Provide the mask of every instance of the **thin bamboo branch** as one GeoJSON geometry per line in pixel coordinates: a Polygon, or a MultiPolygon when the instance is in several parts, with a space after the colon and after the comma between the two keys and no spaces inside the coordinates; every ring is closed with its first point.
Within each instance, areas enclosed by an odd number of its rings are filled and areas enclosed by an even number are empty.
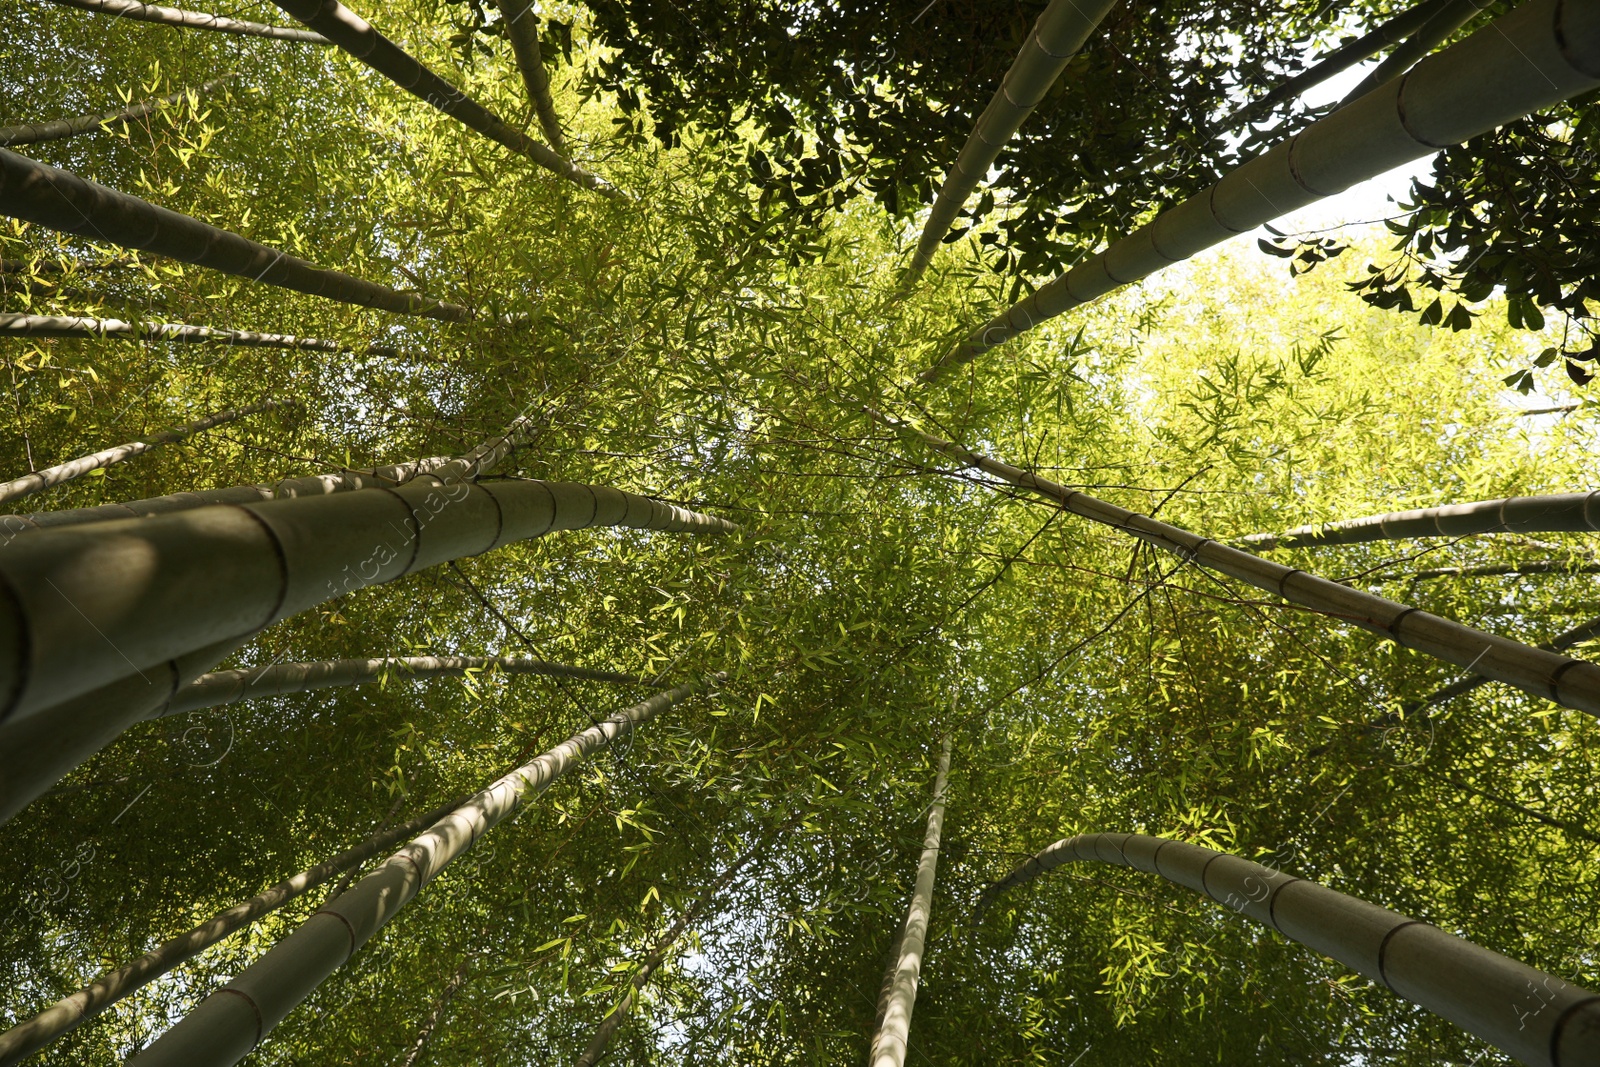
{"type": "Polygon", "coordinates": [[[1484,533],[1582,532],[1600,530],[1600,491],[1499,499],[1389,513],[1296,528],[1280,533],[1253,533],[1240,539],[1241,543],[1260,550],[1317,545],[1345,544],[1435,536],[1458,537],[1484,533]]]}
{"type": "Polygon", "coordinates": [[[410,1047],[401,1067],[416,1067],[431,1037],[449,1005],[466,981],[474,955],[469,953],[464,956],[434,1004],[410,1047]]]}
{"type": "Polygon", "coordinates": [[[133,1059],[129,1067],[229,1065],[245,1057],[284,1018],[453,861],[493,827],[599,749],[702,688],[693,683],[657,695],[573,736],[561,745],[508,774],[470,798],[310,918],[133,1059]]]}
{"type": "Polygon", "coordinates": [[[131,0],[51,0],[61,5],[138,21],[213,31],[236,35],[253,36],[311,44],[326,45],[331,43],[320,35],[293,28],[273,26],[215,15],[135,2],[131,0]]]}
{"type": "Polygon", "coordinates": [[[1531,695],[1600,716],[1600,667],[1482,631],[1282,565],[1100,500],[902,424],[868,409],[873,418],[914,434],[929,447],[1027,490],[1032,490],[1060,503],[1065,510],[1121,531],[1188,561],[1229,576],[1334,619],[1344,620],[1397,643],[1511,685],[1531,695]]]}
{"type": "Polygon", "coordinates": [[[1404,577],[1414,580],[1426,580],[1447,577],[1495,576],[1523,575],[1557,573],[1574,574],[1585,574],[1600,573],[1600,563],[1583,563],[1575,561],[1543,560],[1508,564],[1484,565],[1422,569],[1410,575],[1389,576],[1392,580],[1404,577]]]}
{"type": "Polygon", "coordinates": [[[1403,74],[1486,7],[1487,3],[1480,4],[1477,0],[1452,0],[1435,11],[1420,28],[1352,89],[1340,103],[1340,107],[1346,106],[1372,90],[1403,74]]]}
{"type": "Polygon", "coordinates": [[[1072,59],[1117,0],[1052,0],[1032,28],[1019,53],[984,112],[980,116],[935,199],[902,287],[908,286],[924,272],[970,194],[985,178],[1011,137],[1043,99],[1072,59]]]}
{"type": "Polygon", "coordinates": [[[231,76],[206,81],[196,90],[184,90],[138,102],[116,111],[55,120],[36,125],[29,124],[0,128],[0,146],[12,146],[64,139],[119,123],[131,122],[190,97],[212,92],[227,82],[231,76]]]}
{"type": "Polygon", "coordinates": [[[277,6],[320,33],[355,58],[431,106],[491,140],[578,185],[612,198],[622,198],[621,192],[601,178],[511,126],[418,61],[337,0],[274,0],[277,6]]]}
{"type": "Polygon", "coordinates": [[[1287,80],[1264,96],[1246,105],[1222,120],[1218,129],[1231,130],[1251,121],[1281,102],[1293,99],[1349,68],[1366,60],[1388,46],[1399,44],[1422,28],[1438,11],[1452,4],[1456,0],[1425,0],[1364,35],[1339,46],[1305,70],[1287,80]]]}
{"type": "Polygon", "coordinates": [[[885,978],[891,986],[885,1005],[882,1022],[874,1036],[869,1057],[869,1067],[903,1067],[908,1045],[910,1024],[916,997],[930,916],[945,806],[945,793],[953,740],[947,734],[943,742],[912,899],[903,926],[898,957],[891,964],[893,978],[885,978]]]}
{"type": "Polygon", "coordinates": [[[180,441],[194,434],[222,425],[226,425],[251,414],[280,407],[290,402],[271,399],[243,408],[226,410],[177,428],[171,429],[142,440],[134,441],[65,462],[0,484],[0,504],[29,496],[80,477],[94,470],[102,469],[135,457],[163,445],[180,441]]]}
{"type": "Polygon", "coordinates": [[[398,355],[398,350],[389,346],[369,345],[358,349],[338,341],[171,323],[132,323],[116,319],[69,316],[53,316],[0,312],[0,337],[101,338],[124,340],[162,340],[183,343],[207,343],[243,347],[257,347],[342,353],[360,352],[368,355],[392,357],[398,355]]]}
{"type": "Polygon", "coordinates": [[[467,308],[407,293],[315,265],[191,217],[155,205],[0,148],[0,213],[57,231],[150,252],[255,281],[358,306],[451,321],[466,321],[474,316],[467,308]]]}
{"type": "Polygon", "coordinates": [[[532,0],[497,0],[517,64],[540,124],[552,148],[563,156],[567,155],[567,147],[551,95],[548,78],[544,70],[538,20],[532,9],[532,0]]]}
{"type": "Polygon", "coordinates": [[[1071,861],[1098,861],[1148,872],[1198,892],[1363,975],[1528,1064],[1570,1067],[1594,1062],[1600,1030],[1600,996],[1425,923],[1239,857],[1195,845],[1140,834],[1094,833],[1061,840],[1041,851],[979,895],[980,915],[1002,892],[1071,861]]]}
{"type": "Polygon", "coordinates": [[[1600,5],[1562,0],[1530,0],[1468,38],[1424,59],[1411,72],[1373,91],[1230,172],[1208,190],[1167,211],[1052,281],[969,335],[920,375],[927,382],[1053,317],[1141,279],[1223,241],[1409,161],[1425,156],[1600,85],[1600,5]]]}
{"type": "Polygon", "coordinates": [[[553,663],[526,657],[506,656],[414,656],[284,663],[261,667],[207,673],[177,692],[166,706],[154,712],[149,718],[166,717],[241,702],[329,688],[358,685],[379,680],[387,676],[425,679],[463,676],[471,672],[531,674],[624,684],[644,684],[640,676],[553,663]]]}
{"type": "Polygon", "coordinates": [[[440,821],[464,801],[463,797],[418,816],[401,825],[376,833],[352,848],[268,888],[261,893],[218,914],[193,929],[162,944],[49,1007],[36,1016],[0,1034],[0,1067],[19,1062],[65,1033],[247,925],[345,871],[355,869],[374,856],[440,821]]]}

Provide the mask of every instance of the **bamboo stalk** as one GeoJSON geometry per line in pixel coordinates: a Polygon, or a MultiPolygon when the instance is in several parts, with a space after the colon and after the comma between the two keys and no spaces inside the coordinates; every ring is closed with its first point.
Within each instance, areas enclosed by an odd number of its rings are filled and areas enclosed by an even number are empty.
{"type": "Polygon", "coordinates": [[[254,897],[228,908],[186,933],[169,940],[58,1002],[26,1021],[0,1034],[0,1066],[17,1063],[82,1023],[240,929],[338,875],[358,868],[372,857],[438,822],[461,804],[464,797],[441,806],[390,829],[373,834],[358,845],[266,889],[254,897]]]}
{"type": "Polygon", "coordinates": [[[1280,533],[1254,533],[1240,539],[1241,543],[1256,549],[1356,543],[1433,536],[1460,537],[1483,533],[1579,532],[1600,530],[1600,491],[1581,493],[1556,494],[1492,500],[1381,514],[1317,525],[1302,526],[1280,533]]]}
{"type": "Polygon", "coordinates": [[[153,253],[267,284],[358,306],[451,321],[466,321],[474,316],[467,308],[407,293],[315,265],[204,222],[0,148],[0,213],[57,231],[153,253]]]}
{"type": "Polygon", "coordinates": [[[1071,59],[1114,5],[1115,0],[1052,0],[1032,28],[1019,53],[984,112],[980,116],[933,203],[903,285],[909,285],[924,273],[971,192],[983,181],[1006,144],[1045,97],[1071,59]]]}
{"type": "Polygon", "coordinates": [[[131,0],[51,0],[61,5],[138,21],[213,31],[236,35],[253,36],[311,44],[326,45],[331,43],[320,35],[293,28],[273,26],[215,15],[135,2],[131,0]]]}
{"type": "Polygon", "coordinates": [[[703,687],[693,683],[657,695],[571,737],[568,741],[504,776],[463,803],[318,912],[130,1061],[138,1067],[235,1064],[258,1046],[264,1037],[454,860],[494,826],[599,749],[703,687]]]}
{"type": "Polygon", "coordinates": [[[474,671],[540,675],[623,684],[643,684],[644,680],[636,675],[591,669],[514,656],[414,656],[285,663],[264,667],[211,672],[180,689],[166,705],[148,717],[159,718],[246,701],[330,688],[357,685],[378,680],[390,672],[402,678],[433,678],[462,676],[474,671]]]}
{"type": "Polygon", "coordinates": [[[927,382],[1049,319],[1145,277],[1223,241],[1392,168],[1457,143],[1600,85],[1600,5],[1562,0],[1530,0],[1468,38],[1424,59],[1411,72],[1373,91],[1230,172],[1208,190],[1171,209],[1049,283],[969,335],[920,375],[927,382]]]}
{"type": "Polygon", "coordinates": [[[355,58],[431,106],[495,142],[578,185],[612,198],[621,198],[621,192],[601,178],[511,126],[418,61],[337,0],[273,0],[278,7],[320,33],[355,58]]]}
{"type": "Polygon", "coordinates": [[[1420,921],[1247,860],[1196,845],[1138,834],[1092,833],[1058,841],[1031,857],[1005,878],[984,890],[979,899],[980,914],[1004,891],[1071,861],[1097,861],[1149,872],[1196,891],[1361,974],[1521,1060],[1537,1067],[1567,1067],[1600,1063],[1600,996],[1420,921]]]}
{"type": "Polygon", "coordinates": [[[551,95],[548,78],[544,69],[537,16],[533,14],[531,0],[497,0],[517,64],[540,124],[552,148],[563,156],[567,154],[565,140],[551,95]]]}
{"type": "Polygon", "coordinates": [[[881,1023],[873,1038],[868,1067],[903,1067],[908,1046],[909,1028],[916,997],[930,916],[945,805],[945,793],[953,740],[948,734],[944,739],[928,816],[923,849],[919,861],[914,891],[899,941],[901,949],[891,965],[891,977],[886,976],[886,984],[890,987],[881,1023]]]}
{"type": "MultiPolygon", "coordinates": [[[[184,90],[138,102],[116,111],[55,120],[36,125],[24,124],[0,129],[0,146],[12,146],[64,139],[122,122],[131,122],[183,100],[191,95],[191,90],[184,90]]],[[[196,90],[192,91],[196,96],[214,91],[228,81],[231,75],[205,82],[196,90]]]]}
{"type": "Polygon", "coordinates": [[[432,1007],[400,1067],[417,1067],[427,1045],[449,1005],[466,981],[473,958],[469,952],[463,958],[432,1007]]]}
{"type": "Polygon", "coordinates": [[[1449,577],[1524,575],[1553,573],[1578,574],[1600,573],[1600,563],[1581,563],[1576,561],[1538,560],[1518,563],[1422,569],[1409,576],[1413,580],[1425,580],[1449,577]]]}
{"type": "Polygon", "coordinates": [[[1425,23],[1370,73],[1362,79],[1341,102],[1340,106],[1346,106],[1366,93],[1403,74],[1488,5],[1474,0],[1451,0],[1431,15],[1425,23]]]}
{"type": "Polygon", "coordinates": [[[902,424],[869,409],[869,414],[883,423],[907,430],[932,448],[1022,488],[1032,490],[1059,502],[1065,510],[1124,532],[1172,554],[1333,618],[1347,621],[1397,643],[1511,685],[1534,696],[1600,716],[1600,667],[1482,631],[1282,565],[1100,500],[902,424]]]}
{"type": "Polygon", "coordinates": [[[180,441],[192,435],[220,425],[226,425],[246,416],[286,405],[284,401],[270,399],[260,403],[242,408],[225,410],[188,424],[152,436],[146,440],[133,441],[65,462],[0,484],[0,503],[16,500],[75,479],[97,469],[102,469],[135,457],[163,445],[180,441]]]}
{"type": "Polygon", "coordinates": [[[1425,0],[1360,37],[1340,45],[1309,68],[1287,80],[1264,96],[1246,105],[1222,120],[1218,129],[1235,129],[1282,102],[1296,97],[1351,67],[1369,58],[1387,46],[1399,44],[1422,28],[1438,11],[1453,4],[1456,0],[1425,0]]]}
{"type": "Polygon", "coordinates": [[[729,522],[605,487],[532,480],[484,484],[425,476],[400,487],[203,508],[144,518],[53,529],[14,539],[0,555],[0,719],[39,713],[128,674],[223,638],[245,636],[332,598],[442,563],[562,529],[619,526],[669,532],[724,532],[737,528],[729,522]]]}
{"type": "Polygon", "coordinates": [[[101,338],[124,340],[162,340],[183,343],[207,343],[233,346],[348,353],[357,351],[376,356],[397,356],[399,350],[387,346],[369,345],[359,349],[331,340],[171,323],[132,323],[116,319],[73,316],[55,316],[0,312],[0,337],[101,338]]]}

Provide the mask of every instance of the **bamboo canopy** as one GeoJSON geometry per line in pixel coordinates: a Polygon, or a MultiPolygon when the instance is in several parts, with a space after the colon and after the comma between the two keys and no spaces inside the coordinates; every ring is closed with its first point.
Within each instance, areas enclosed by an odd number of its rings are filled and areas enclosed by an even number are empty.
{"type": "Polygon", "coordinates": [[[908,273],[908,282],[923,274],[971,192],[981,183],[1013,134],[1045,97],[1071,59],[1114,5],[1115,0],[1053,0],[1038,18],[999,88],[975,125],[932,205],[908,273]]]}
{"type": "Polygon", "coordinates": [[[196,90],[183,90],[135,103],[115,111],[55,120],[35,125],[29,124],[0,128],[0,146],[10,146],[60,140],[96,130],[112,124],[132,121],[188,98],[192,94],[196,96],[212,92],[229,81],[229,76],[206,81],[196,90]]]}
{"type": "Polygon", "coordinates": [[[910,1024],[916,996],[930,917],[945,806],[945,796],[953,739],[947,734],[943,742],[912,899],[897,941],[899,948],[885,979],[887,993],[881,1023],[873,1038],[868,1067],[902,1067],[906,1059],[910,1024]]]}
{"type": "Polygon", "coordinates": [[[273,0],[279,8],[314,29],[354,57],[420,99],[486,137],[578,185],[614,198],[623,195],[609,183],[512,127],[404,51],[359,16],[335,0],[273,0]]]}
{"type": "Polygon", "coordinates": [[[1508,684],[1538,697],[1600,717],[1600,667],[1477,630],[1444,618],[1272,562],[1109,503],[899,423],[868,409],[879,421],[908,430],[932,448],[962,462],[1059,502],[1065,510],[1121,531],[1172,554],[1338,620],[1347,621],[1404,646],[1508,684]]]}
{"type": "Polygon", "coordinates": [[[1458,537],[1487,533],[1582,532],[1600,530],[1600,491],[1500,499],[1374,515],[1324,524],[1298,527],[1279,533],[1254,533],[1241,538],[1241,543],[1257,549],[1357,543],[1431,536],[1458,537]]]}
{"type": "Polygon", "coordinates": [[[470,672],[501,672],[507,674],[530,674],[623,684],[644,684],[638,675],[591,669],[514,656],[413,656],[286,663],[266,667],[209,672],[178,691],[169,703],[150,717],[164,717],[246,701],[376,681],[390,674],[403,678],[430,678],[464,676],[470,672]]]}
{"type": "Polygon", "coordinates": [[[1600,5],[1553,0],[1530,0],[1468,38],[1423,60],[1408,75],[1391,81],[1230,172],[1208,190],[1171,209],[1049,283],[976,330],[919,376],[929,383],[948,371],[1056,316],[1188,258],[1205,249],[1402,164],[1467,139],[1600,85],[1600,5]]]}
{"type": "Polygon", "coordinates": [[[234,1064],[256,1048],[264,1037],[455,859],[503,819],[610,742],[705,687],[697,682],[658,694],[579,733],[471,797],[322,909],[129,1062],[137,1067],[234,1064]]]}
{"type": "Polygon", "coordinates": [[[1073,861],[1103,862],[1152,873],[1198,892],[1359,973],[1535,1067],[1577,1067],[1600,1064],[1600,996],[1422,922],[1239,857],[1191,844],[1139,834],[1093,833],[1061,840],[1039,852],[979,896],[980,913],[1005,891],[1073,861]]]}
{"type": "Polygon", "coordinates": [[[233,19],[226,17],[137,2],[133,0],[51,0],[57,4],[138,21],[213,31],[237,35],[262,37],[301,43],[327,45],[331,43],[320,35],[302,30],[233,19]]]}
{"type": "MultiPolygon", "coordinates": [[[[349,346],[334,340],[226,329],[176,323],[132,323],[112,318],[40,315],[21,313],[2,313],[0,317],[0,337],[100,338],[220,344],[238,347],[255,347],[340,353],[358,351],[349,346]]],[[[370,345],[358,350],[370,355],[395,356],[398,350],[385,346],[370,345]]]]}
{"type": "Polygon", "coordinates": [[[0,148],[0,213],[54,230],[164,256],[268,284],[353,305],[450,321],[464,321],[473,317],[468,308],[407,293],[315,265],[204,222],[0,148]]]}
{"type": "Polygon", "coordinates": [[[30,1019],[0,1034],[0,1067],[19,1062],[73,1028],[240,929],[333,878],[357,868],[380,852],[435,824],[462,803],[462,798],[435,808],[397,826],[377,832],[350,849],[263,890],[260,894],[221,912],[187,932],[169,940],[57,1002],[30,1019]]]}
{"type": "Polygon", "coordinates": [[[231,423],[249,415],[283,406],[285,401],[270,399],[244,408],[226,410],[182,426],[152,436],[146,440],[134,441],[62,463],[0,484],[0,504],[22,498],[77,478],[93,470],[100,469],[128,460],[162,445],[176,442],[214,427],[231,423]]]}

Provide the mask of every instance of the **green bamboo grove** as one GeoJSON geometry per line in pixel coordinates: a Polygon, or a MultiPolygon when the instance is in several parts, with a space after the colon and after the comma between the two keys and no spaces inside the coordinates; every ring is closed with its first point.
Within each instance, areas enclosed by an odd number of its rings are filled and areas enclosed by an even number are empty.
{"type": "Polygon", "coordinates": [[[1599,500],[1590,203],[1600,186],[1600,2],[1423,0],[1294,12],[1251,0],[812,7],[747,2],[231,3],[205,11],[116,0],[23,0],[0,76],[0,687],[0,1064],[834,1064],[1600,1064],[1600,840],[1590,810],[1600,771],[1599,500]],[[1273,239],[1292,269],[1229,240],[1313,206],[1329,213],[1273,239]]]}

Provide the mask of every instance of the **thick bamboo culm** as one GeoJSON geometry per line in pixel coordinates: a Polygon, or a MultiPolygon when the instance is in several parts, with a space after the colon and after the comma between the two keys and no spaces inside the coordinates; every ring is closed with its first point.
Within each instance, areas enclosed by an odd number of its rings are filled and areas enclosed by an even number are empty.
{"type": "Polygon", "coordinates": [[[943,742],[912,899],[898,939],[899,951],[886,978],[888,989],[881,1022],[873,1038],[868,1062],[870,1067],[903,1067],[909,1042],[909,1030],[916,997],[931,911],[945,807],[945,795],[953,741],[947,734],[943,742]]]}
{"type": "Polygon", "coordinates": [[[385,849],[390,848],[438,822],[463,802],[458,799],[389,829],[378,832],[352,848],[272,886],[252,898],[231,907],[189,931],[163,943],[58,1002],[33,1017],[0,1034],[0,1067],[17,1063],[130,994],[252,922],[335,877],[355,869],[385,849]]]}
{"type": "MultiPolygon", "coordinates": [[[[1117,506],[914,429],[902,426],[930,447],[1024,489],[1033,490],[1060,503],[1065,510],[1126,533],[1185,560],[1236,579],[1334,619],[1349,622],[1407,647],[1513,686],[1534,696],[1600,716],[1600,667],[1482,631],[1279,564],[1117,506]]],[[[901,426],[870,409],[869,414],[888,425],[901,426]]]]}
{"type": "Polygon", "coordinates": [[[600,177],[578,166],[547,146],[521,133],[418,61],[352,11],[335,0],[273,0],[276,5],[400,87],[478,133],[574,183],[610,197],[620,197],[620,192],[600,177]]]}
{"type": "Polygon", "coordinates": [[[328,904],[129,1062],[130,1067],[219,1067],[234,1064],[254,1050],[264,1037],[459,855],[507,816],[600,748],[703,688],[693,683],[657,695],[573,736],[562,744],[503,777],[462,804],[328,904]]]}
{"type": "Polygon", "coordinates": [[[0,148],[0,213],[56,231],[161,255],[255,281],[348,304],[451,321],[466,321],[474,316],[467,308],[407,293],[315,265],[204,222],[0,148]]]}
{"type": "Polygon", "coordinates": [[[925,271],[972,191],[982,182],[1007,143],[1044,98],[1070,61],[1117,0],[1052,0],[1033,27],[984,112],[980,116],[937,195],[915,251],[908,273],[908,281],[913,281],[925,271]]]}
{"type": "Polygon", "coordinates": [[[525,415],[514,421],[504,434],[488,439],[461,457],[437,456],[360,471],[353,470],[283,479],[275,483],[188,492],[78,509],[0,516],[0,547],[14,535],[36,530],[168,513],[221,504],[246,504],[275,499],[317,496],[370,488],[394,488],[426,474],[445,482],[462,479],[474,479],[493,470],[517,447],[526,443],[539,426],[525,415]]]}
{"type": "Polygon", "coordinates": [[[153,719],[237,703],[329,688],[352,686],[379,680],[387,676],[403,680],[464,676],[470,672],[540,675],[621,684],[644,684],[644,679],[636,675],[578,667],[517,656],[414,656],[284,663],[265,667],[209,672],[179,690],[168,704],[151,715],[153,719]]]}
{"type": "Polygon", "coordinates": [[[1255,549],[1343,544],[1432,536],[1459,537],[1485,533],[1584,532],[1600,530],[1600,491],[1510,498],[1381,514],[1317,525],[1302,526],[1280,533],[1256,533],[1240,538],[1241,543],[1255,549]]]}
{"type": "Polygon", "coordinates": [[[92,471],[122,462],[166,444],[171,444],[214,427],[231,423],[249,415],[282,406],[284,401],[268,400],[245,408],[226,410],[185,425],[152,436],[147,439],[126,443],[0,483],[0,504],[23,498],[75,479],[92,471]]]}
{"type": "Polygon", "coordinates": [[[1239,857],[1195,845],[1139,834],[1095,833],[1058,841],[1035,855],[979,897],[980,913],[1002,892],[1070,861],[1105,862],[1151,873],[1198,892],[1359,973],[1534,1067],[1595,1067],[1600,1064],[1600,996],[1422,922],[1239,857]]]}
{"type": "Polygon", "coordinates": [[[176,323],[134,323],[108,318],[0,313],[0,337],[83,338],[218,344],[230,346],[319,351],[334,353],[359,352],[376,356],[395,356],[399,351],[393,347],[372,345],[356,348],[334,340],[216,328],[176,323]]]}
{"type": "Polygon", "coordinates": [[[331,43],[320,35],[293,28],[274,26],[174,8],[139,3],[134,0],[51,0],[61,5],[138,21],[213,31],[237,35],[253,36],[326,46],[331,43]]]}
{"type": "Polygon", "coordinates": [[[12,539],[0,559],[0,721],[32,715],[219,639],[246,636],[334,597],[442,563],[559,530],[617,526],[672,532],[723,532],[737,528],[728,522],[606,487],[532,480],[481,484],[426,478],[398,487],[191,510],[144,518],[57,528],[12,539]]]}
{"type": "Polygon", "coordinates": [[[1359,83],[1341,102],[1340,106],[1346,106],[1370,91],[1403,74],[1488,5],[1478,0],[1451,0],[1431,15],[1425,23],[1359,83]]]}
{"type": "Polygon", "coordinates": [[[131,122],[190,97],[212,92],[229,81],[228,76],[204,82],[197,90],[184,90],[131,104],[117,111],[93,114],[35,124],[24,124],[0,129],[0,147],[39,143],[68,138],[120,123],[131,122]]]}
{"type": "Polygon", "coordinates": [[[1411,72],[1375,90],[1230,172],[1211,188],[1169,210],[1052,281],[972,333],[920,375],[927,382],[1054,317],[1190,257],[1207,248],[1397,166],[1469,138],[1600,85],[1600,5],[1572,0],[1530,0],[1470,37],[1424,59],[1411,72]]]}
{"type": "Polygon", "coordinates": [[[539,122],[552,148],[563,156],[567,154],[565,139],[555,109],[543,63],[537,16],[533,13],[531,0],[496,0],[515,58],[539,122]]]}

